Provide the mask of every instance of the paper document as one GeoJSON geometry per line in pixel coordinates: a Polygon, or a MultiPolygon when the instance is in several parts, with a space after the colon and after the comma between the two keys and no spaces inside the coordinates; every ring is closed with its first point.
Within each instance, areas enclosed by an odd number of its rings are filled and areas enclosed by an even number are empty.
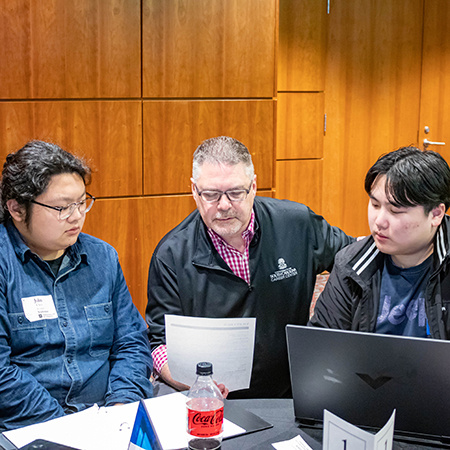
{"type": "Polygon", "coordinates": [[[392,450],[393,446],[393,441],[395,417],[395,409],[390,418],[384,427],[379,431],[375,435],[369,432],[363,430],[349,423],[328,411],[324,410],[323,450],[340,450],[344,449],[351,450],[392,450]]]}
{"type": "MultiPolygon", "coordinates": [[[[187,397],[181,393],[175,393],[164,396],[152,398],[144,401],[162,446],[165,450],[178,449],[183,449],[187,447],[188,443],[188,436],[186,431],[187,415],[186,403],[187,397]]],[[[245,433],[246,430],[224,418],[224,428],[223,437],[230,437],[245,433]]]]}
{"type": "Polygon", "coordinates": [[[127,450],[137,410],[138,402],[128,404],[100,408],[96,405],[83,411],[52,420],[5,432],[4,435],[18,448],[23,446],[37,439],[42,439],[84,450],[97,450],[101,449],[116,450],[127,450]]]}
{"type": "Polygon", "coordinates": [[[231,391],[249,388],[253,361],[256,322],[256,318],[236,318],[216,319],[169,315],[165,315],[165,325],[168,362],[172,377],[176,380],[191,386],[196,378],[196,366],[198,362],[207,361],[213,363],[213,379],[219,383],[223,383],[231,391]]]}
{"type": "Polygon", "coordinates": [[[311,448],[301,436],[296,436],[296,437],[290,440],[286,441],[282,441],[277,443],[273,443],[272,446],[277,450],[312,450],[311,448]]]}
{"type": "MultiPolygon", "coordinates": [[[[133,427],[139,402],[134,402],[129,404],[100,408],[96,406],[80,412],[45,422],[5,432],[4,435],[17,447],[21,447],[37,439],[44,439],[61,444],[84,450],[127,450],[133,427]]],[[[145,400],[146,407],[152,419],[154,426],[164,450],[182,449],[186,447],[188,442],[186,429],[187,417],[186,401],[187,397],[181,393],[175,393],[164,396],[152,398],[145,400]]],[[[244,434],[246,430],[224,418],[224,438],[244,434]]]]}

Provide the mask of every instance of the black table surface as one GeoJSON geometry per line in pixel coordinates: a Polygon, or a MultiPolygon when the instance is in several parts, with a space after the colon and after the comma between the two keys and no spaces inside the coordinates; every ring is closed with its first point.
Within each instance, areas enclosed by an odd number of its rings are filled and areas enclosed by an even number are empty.
{"type": "MultiPolygon", "coordinates": [[[[267,421],[274,425],[272,428],[224,440],[222,444],[222,450],[240,450],[261,449],[274,450],[272,443],[289,440],[298,435],[302,437],[313,450],[318,450],[322,449],[322,429],[300,427],[294,416],[293,399],[247,399],[245,400],[228,400],[231,402],[235,402],[241,407],[257,415],[267,421]]],[[[450,446],[446,447],[432,443],[420,444],[399,441],[395,438],[393,447],[395,450],[399,449],[420,450],[434,450],[437,448],[450,448],[450,446]]]]}
{"type": "MultiPolygon", "coordinates": [[[[289,440],[299,435],[304,439],[313,450],[318,450],[322,449],[322,429],[300,427],[294,416],[293,399],[246,399],[244,400],[227,400],[253,413],[272,424],[272,428],[267,429],[244,435],[226,439],[222,442],[222,450],[246,450],[255,449],[262,450],[266,449],[274,450],[272,443],[289,440]]],[[[431,444],[418,444],[402,442],[395,440],[393,449],[426,450],[434,450],[437,448],[450,448],[431,444]]],[[[3,436],[0,433],[0,449],[8,450],[15,448],[4,440],[3,436]]]]}

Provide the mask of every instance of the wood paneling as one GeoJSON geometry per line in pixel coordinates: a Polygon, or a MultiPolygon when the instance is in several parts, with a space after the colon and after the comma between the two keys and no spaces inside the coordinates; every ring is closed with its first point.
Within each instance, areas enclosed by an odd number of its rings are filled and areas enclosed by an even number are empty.
{"type": "Polygon", "coordinates": [[[0,102],[0,147],[2,160],[7,154],[20,149],[28,140],[37,139],[56,143],[64,148],[88,159],[94,171],[91,193],[95,196],[111,196],[142,195],[142,155],[141,132],[141,103],[137,101],[65,101],[61,102],[0,102]]]}
{"type": "Polygon", "coordinates": [[[277,104],[277,160],[284,159],[323,158],[324,123],[324,93],[278,93],[277,104]]]}
{"type": "Polygon", "coordinates": [[[258,187],[257,194],[259,196],[272,197],[275,195],[273,195],[274,193],[270,190],[260,190],[258,187]]]}
{"type": "Polygon", "coordinates": [[[76,2],[59,0],[8,0],[0,4],[0,98],[18,99],[37,98],[87,98],[110,97],[140,97],[140,0],[77,0],[76,2]]]}
{"type": "Polygon", "coordinates": [[[147,300],[146,294],[149,263],[154,249],[161,238],[195,209],[195,203],[192,196],[173,196],[169,197],[139,198],[126,199],[98,200],[87,216],[83,231],[104,240],[114,246],[118,252],[126,280],[135,304],[144,317],[147,300]]]}
{"type": "Polygon", "coordinates": [[[323,0],[280,0],[279,7],[279,35],[278,58],[278,91],[324,91],[326,51],[326,14],[327,2],[323,0]]]}
{"type": "Polygon", "coordinates": [[[99,199],[87,219],[84,230],[109,242],[117,248],[135,301],[142,314],[145,308],[148,265],[153,248],[162,236],[185,217],[195,206],[190,195],[169,195],[188,193],[193,152],[203,139],[224,134],[233,136],[245,143],[252,154],[258,177],[259,194],[272,196],[273,183],[275,100],[275,60],[278,17],[278,0],[78,0],[74,2],[59,0],[10,0],[0,6],[0,157],[17,150],[30,140],[37,139],[55,142],[65,149],[87,158],[94,170],[90,192],[99,199]],[[142,123],[145,112],[145,130],[142,123]]]}
{"type": "Polygon", "coordinates": [[[380,155],[396,148],[416,142],[419,113],[423,0],[401,0],[394,2],[390,0],[347,0],[339,2],[332,2],[329,20],[325,107],[327,115],[327,130],[324,142],[323,212],[330,222],[341,227],[350,234],[359,235],[367,232],[367,196],[363,188],[364,177],[368,169],[380,155]]]}
{"type": "Polygon", "coordinates": [[[203,140],[220,135],[227,135],[239,140],[247,146],[252,156],[258,178],[258,187],[265,189],[272,187],[274,132],[274,104],[273,100],[219,101],[149,101],[144,103],[144,194],[164,194],[190,192],[190,182],[193,152],[203,140]]]}
{"type": "Polygon", "coordinates": [[[441,153],[450,164],[450,41],[450,2],[446,0],[425,0],[424,16],[424,39],[422,65],[421,116],[419,130],[419,140],[421,147],[425,137],[430,141],[445,142],[446,146],[429,145],[428,149],[441,153]],[[429,134],[424,133],[425,126],[429,127],[429,134]]]}
{"type": "Polygon", "coordinates": [[[277,0],[163,0],[143,0],[143,97],[272,97],[274,93],[274,71],[276,20],[277,0]]]}
{"type": "Polygon", "coordinates": [[[294,160],[292,161],[276,161],[276,198],[281,199],[287,199],[305,204],[311,208],[316,213],[321,214],[322,210],[322,160],[294,160]]]}

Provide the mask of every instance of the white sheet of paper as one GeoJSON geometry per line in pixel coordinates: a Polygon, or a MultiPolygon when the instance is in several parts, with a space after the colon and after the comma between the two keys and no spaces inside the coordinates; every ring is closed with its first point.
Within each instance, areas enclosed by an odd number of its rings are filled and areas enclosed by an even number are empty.
{"type": "Polygon", "coordinates": [[[323,445],[323,450],[341,450],[345,449],[352,450],[392,450],[395,418],[395,409],[390,418],[382,429],[375,434],[365,431],[349,423],[328,411],[324,409],[324,422],[323,445]]]}
{"type": "Polygon", "coordinates": [[[213,363],[213,379],[219,383],[223,383],[231,391],[249,388],[253,361],[255,334],[256,318],[236,318],[216,319],[169,315],[165,315],[165,326],[168,361],[172,377],[176,380],[191,386],[197,377],[195,373],[197,362],[206,361],[213,363]]]}
{"type": "Polygon", "coordinates": [[[296,436],[296,437],[287,441],[283,441],[276,443],[272,443],[272,446],[277,450],[312,450],[312,449],[301,436],[296,436]]]}
{"type": "Polygon", "coordinates": [[[138,401],[130,404],[99,408],[96,405],[83,411],[45,422],[5,432],[4,435],[18,448],[23,446],[37,439],[43,439],[85,450],[98,450],[104,448],[110,450],[127,450],[138,406],[138,401]]]}
{"type": "MultiPolygon", "coordinates": [[[[97,450],[101,449],[116,450],[127,450],[133,427],[139,402],[98,409],[96,405],[84,411],[41,423],[5,432],[5,436],[17,447],[21,447],[37,439],[43,439],[85,450],[97,450]]],[[[144,400],[164,450],[182,449],[187,446],[186,420],[187,415],[186,404],[187,397],[181,393],[176,393],[144,400]]],[[[224,437],[234,436],[245,433],[244,429],[225,419],[224,424],[224,437]]]]}
{"type": "MultiPolygon", "coordinates": [[[[165,450],[179,449],[187,447],[188,443],[188,438],[186,430],[187,416],[186,404],[187,398],[183,393],[175,393],[145,400],[146,406],[160,440],[161,444],[165,450]]],[[[245,433],[244,429],[224,418],[224,429],[223,436],[226,437],[234,436],[245,433]]]]}

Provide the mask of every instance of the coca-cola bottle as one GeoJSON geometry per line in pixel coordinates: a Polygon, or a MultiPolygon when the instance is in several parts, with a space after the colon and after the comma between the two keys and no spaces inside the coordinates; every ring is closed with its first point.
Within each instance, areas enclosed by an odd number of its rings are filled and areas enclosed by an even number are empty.
{"type": "Polygon", "coordinates": [[[189,445],[189,449],[196,450],[205,450],[220,449],[221,445],[223,426],[223,414],[224,402],[222,394],[212,379],[212,364],[208,362],[199,362],[196,369],[197,378],[195,382],[189,390],[187,404],[187,429],[189,445]]]}

